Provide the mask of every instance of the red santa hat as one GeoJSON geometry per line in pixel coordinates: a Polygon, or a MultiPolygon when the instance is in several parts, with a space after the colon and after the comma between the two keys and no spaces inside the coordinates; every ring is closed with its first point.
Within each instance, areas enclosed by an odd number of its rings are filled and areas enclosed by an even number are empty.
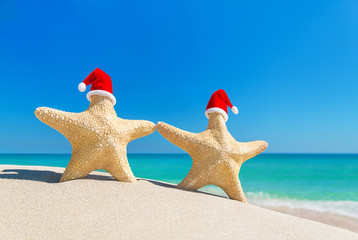
{"type": "Polygon", "coordinates": [[[107,96],[112,102],[114,106],[116,103],[116,99],[113,95],[112,82],[110,76],[105,73],[105,72],[98,68],[97,68],[89,74],[78,86],[79,91],[83,92],[86,90],[86,86],[92,84],[90,91],[87,94],[87,98],[90,102],[91,100],[91,96],[96,95],[107,96]]]}
{"type": "Polygon", "coordinates": [[[209,101],[205,112],[205,116],[209,119],[209,113],[215,113],[213,112],[220,113],[224,118],[226,122],[228,120],[227,107],[228,106],[229,106],[234,114],[238,114],[238,110],[237,107],[232,105],[225,91],[221,89],[213,93],[209,101]]]}

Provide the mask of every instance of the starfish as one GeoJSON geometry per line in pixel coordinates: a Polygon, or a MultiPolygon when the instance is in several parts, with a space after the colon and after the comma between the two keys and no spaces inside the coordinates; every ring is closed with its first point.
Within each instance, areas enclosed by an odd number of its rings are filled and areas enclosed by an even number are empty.
{"type": "Polygon", "coordinates": [[[207,185],[215,185],[223,189],[229,198],[248,203],[245,196],[238,176],[242,163],[264,151],[268,145],[266,141],[256,141],[244,143],[238,142],[234,139],[228,131],[223,116],[218,113],[210,113],[207,129],[203,132],[196,134],[182,130],[162,122],[157,122],[157,130],[170,142],[186,151],[192,157],[193,163],[191,169],[183,181],[179,183],[177,187],[182,189],[195,191],[207,185]]]}
{"type": "Polygon", "coordinates": [[[85,111],[80,113],[66,112],[45,107],[40,107],[35,110],[35,114],[39,120],[60,132],[68,139],[72,146],[72,155],[70,161],[61,178],[60,182],[86,177],[91,172],[98,169],[103,169],[107,171],[117,180],[127,182],[135,182],[136,179],[132,172],[127,159],[126,147],[129,142],[136,139],[150,134],[155,131],[155,124],[149,121],[139,120],[129,120],[118,118],[111,101],[108,97],[97,95],[91,97],[90,107],[85,111]]]}

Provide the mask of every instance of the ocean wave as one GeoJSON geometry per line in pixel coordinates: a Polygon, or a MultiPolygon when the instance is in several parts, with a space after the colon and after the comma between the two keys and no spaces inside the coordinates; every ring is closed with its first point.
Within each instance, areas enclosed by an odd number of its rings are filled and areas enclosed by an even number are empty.
{"type": "MultiPolygon", "coordinates": [[[[340,201],[312,200],[305,200],[297,199],[261,192],[247,192],[245,194],[249,203],[252,204],[264,207],[285,207],[293,209],[304,209],[316,211],[320,212],[324,212],[342,215],[358,219],[358,201],[340,201]]],[[[216,187],[212,186],[208,186],[201,189],[201,190],[222,196],[226,196],[226,194],[220,189],[216,187]]]]}
{"type": "Polygon", "coordinates": [[[249,202],[255,205],[266,207],[287,207],[293,209],[306,209],[321,212],[325,212],[347,216],[358,219],[358,201],[334,201],[312,200],[303,200],[288,198],[278,198],[272,195],[266,193],[260,192],[256,193],[252,192],[248,192],[246,195],[249,202]]]}

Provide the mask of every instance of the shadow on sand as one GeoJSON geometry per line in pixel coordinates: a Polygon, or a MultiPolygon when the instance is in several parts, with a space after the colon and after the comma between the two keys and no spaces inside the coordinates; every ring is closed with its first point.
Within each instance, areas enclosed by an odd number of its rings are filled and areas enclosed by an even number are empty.
{"type": "Polygon", "coordinates": [[[227,199],[227,197],[214,194],[206,192],[200,191],[194,191],[182,189],[176,187],[176,185],[164,182],[154,180],[139,178],[137,178],[138,181],[142,181],[140,180],[146,181],[158,186],[163,187],[170,188],[182,191],[197,193],[213,196],[227,199]]]}
{"type": "MultiPolygon", "coordinates": [[[[4,169],[0,174],[0,179],[26,180],[31,181],[35,181],[49,183],[59,183],[62,173],[58,173],[53,171],[45,170],[41,170],[19,169],[4,169]]],[[[182,191],[186,191],[209,195],[213,196],[226,198],[227,197],[220,196],[213,194],[205,192],[199,191],[192,191],[180,189],[177,188],[176,185],[149,179],[137,178],[138,181],[146,181],[158,186],[167,188],[176,189],[182,191]]],[[[116,181],[112,176],[108,176],[98,175],[92,173],[85,178],[86,179],[105,181],[116,181]]]]}
{"type": "MultiPolygon", "coordinates": [[[[60,173],[55,172],[46,170],[40,170],[18,169],[4,169],[0,174],[0,179],[12,179],[25,180],[42,182],[51,183],[59,183],[62,174],[60,173]]],[[[104,176],[100,175],[90,174],[90,175],[85,178],[86,179],[99,180],[114,180],[112,177],[108,176],[104,176]]]]}

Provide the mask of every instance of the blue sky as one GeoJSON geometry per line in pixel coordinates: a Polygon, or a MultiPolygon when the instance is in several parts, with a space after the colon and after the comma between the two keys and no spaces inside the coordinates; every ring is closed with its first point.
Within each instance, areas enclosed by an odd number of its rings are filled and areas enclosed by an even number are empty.
{"type": "MultiPolygon", "coordinates": [[[[39,121],[33,114],[36,107],[45,106],[73,112],[85,111],[89,103],[84,94],[78,91],[77,86],[94,68],[99,67],[111,76],[117,103],[115,109],[120,117],[131,119],[146,119],[154,122],[163,121],[186,130],[197,132],[205,130],[207,123],[204,113],[207,102],[214,91],[223,88],[240,111],[238,116],[229,112],[228,129],[238,141],[265,140],[270,144],[267,153],[358,153],[358,3],[354,0],[330,1],[274,1],[87,1],[80,0],[66,1],[6,1],[0,1],[0,68],[1,72],[0,141],[0,152],[11,153],[54,153],[71,152],[71,146],[62,135],[39,121]]],[[[183,152],[168,142],[157,133],[130,143],[128,147],[130,153],[183,152]]]]}

